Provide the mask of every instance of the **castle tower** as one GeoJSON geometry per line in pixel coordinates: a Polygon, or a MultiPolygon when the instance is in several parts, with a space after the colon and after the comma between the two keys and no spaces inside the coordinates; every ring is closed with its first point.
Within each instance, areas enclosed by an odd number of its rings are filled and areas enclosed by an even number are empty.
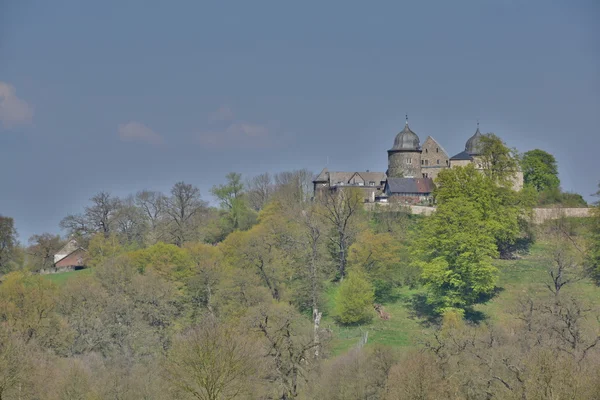
{"type": "Polygon", "coordinates": [[[410,178],[418,178],[422,177],[421,170],[421,150],[419,137],[408,127],[408,118],[406,118],[405,128],[395,137],[394,145],[388,152],[388,167],[387,176],[391,178],[403,177],[410,178]]]}

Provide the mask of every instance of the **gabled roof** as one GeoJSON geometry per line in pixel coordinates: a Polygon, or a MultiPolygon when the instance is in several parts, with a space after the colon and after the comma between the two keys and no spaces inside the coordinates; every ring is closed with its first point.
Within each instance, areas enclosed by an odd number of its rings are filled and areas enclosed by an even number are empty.
{"type": "Polygon", "coordinates": [[[422,147],[424,147],[426,142],[431,139],[444,154],[446,154],[447,157],[448,155],[448,154],[441,144],[431,136],[428,136],[425,141],[422,147]]]}
{"type": "Polygon", "coordinates": [[[367,171],[365,172],[356,172],[357,175],[361,176],[364,181],[366,182],[370,182],[372,181],[377,183],[378,184],[385,181],[386,179],[386,174],[383,172],[373,172],[367,171]]]}
{"type": "Polygon", "coordinates": [[[79,250],[81,250],[86,251],[86,250],[79,246],[76,240],[72,239],[69,242],[63,246],[55,255],[54,253],[54,263],[58,262],[63,259],[67,257],[73,253],[79,250]]]}
{"type": "Polygon", "coordinates": [[[433,179],[429,178],[388,178],[386,185],[386,192],[394,194],[395,193],[413,193],[428,194],[432,192],[434,188],[433,179]]]}
{"type": "Polygon", "coordinates": [[[473,159],[472,155],[465,151],[462,152],[450,158],[450,160],[473,160],[473,159]]]}
{"type": "Polygon", "coordinates": [[[329,173],[327,168],[324,168],[320,173],[314,180],[313,182],[327,182],[329,179],[329,173]]]}
{"type": "Polygon", "coordinates": [[[354,174],[354,172],[329,172],[329,181],[330,185],[335,185],[339,183],[344,183],[344,184],[348,183],[350,179],[354,174]]]}

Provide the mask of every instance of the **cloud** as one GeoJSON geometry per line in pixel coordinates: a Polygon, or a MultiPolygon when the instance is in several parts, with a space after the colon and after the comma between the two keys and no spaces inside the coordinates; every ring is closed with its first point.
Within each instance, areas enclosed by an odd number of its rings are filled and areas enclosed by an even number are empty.
{"type": "Polygon", "coordinates": [[[0,81],[0,120],[4,127],[10,127],[18,124],[31,123],[33,116],[33,107],[23,100],[17,97],[15,88],[10,84],[0,81]]]}
{"type": "Polygon", "coordinates": [[[125,124],[120,124],[118,127],[119,136],[122,141],[132,142],[134,141],[145,142],[154,145],[159,145],[163,143],[163,138],[157,133],[145,125],[136,121],[132,121],[125,124]]]}
{"type": "Polygon", "coordinates": [[[210,112],[209,118],[211,122],[228,121],[233,120],[234,118],[234,114],[230,107],[226,106],[221,106],[219,109],[211,113],[210,112]]]}
{"type": "Polygon", "coordinates": [[[281,137],[277,136],[278,124],[274,122],[265,125],[246,122],[233,122],[223,130],[202,132],[199,136],[199,143],[205,147],[210,148],[230,148],[265,149],[277,147],[281,144],[281,137]]]}

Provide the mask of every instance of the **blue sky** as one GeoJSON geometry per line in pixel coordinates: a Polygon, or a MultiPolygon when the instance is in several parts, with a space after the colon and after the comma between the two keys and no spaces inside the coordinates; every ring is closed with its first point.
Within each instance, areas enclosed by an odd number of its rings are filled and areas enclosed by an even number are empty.
{"type": "Polygon", "coordinates": [[[166,191],[180,179],[199,186],[208,200],[210,186],[220,183],[226,173],[234,170],[248,175],[301,168],[319,171],[327,161],[332,170],[386,170],[387,153],[408,112],[411,127],[422,139],[433,135],[452,155],[460,151],[480,120],[483,132],[494,132],[522,152],[538,147],[556,155],[563,187],[590,197],[600,179],[598,163],[600,140],[600,4],[596,1],[463,1],[365,2],[359,1],[293,2],[104,1],[100,2],[23,0],[0,2],[0,214],[14,217],[23,243],[32,233],[59,232],[58,224],[64,215],[81,211],[89,198],[102,189],[120,196],[146,188],[166,191]]]}

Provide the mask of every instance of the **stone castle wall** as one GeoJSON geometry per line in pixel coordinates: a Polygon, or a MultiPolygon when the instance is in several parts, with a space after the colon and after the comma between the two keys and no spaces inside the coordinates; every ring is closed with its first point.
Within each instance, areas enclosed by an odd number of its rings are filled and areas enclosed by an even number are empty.
{"type": "Polygon", "coordinates": [[[422,177],[421,170],[421,155],[420,151],[390,151],[388,155],[388,177],[413,177],[418,178],[422,177]]]}

